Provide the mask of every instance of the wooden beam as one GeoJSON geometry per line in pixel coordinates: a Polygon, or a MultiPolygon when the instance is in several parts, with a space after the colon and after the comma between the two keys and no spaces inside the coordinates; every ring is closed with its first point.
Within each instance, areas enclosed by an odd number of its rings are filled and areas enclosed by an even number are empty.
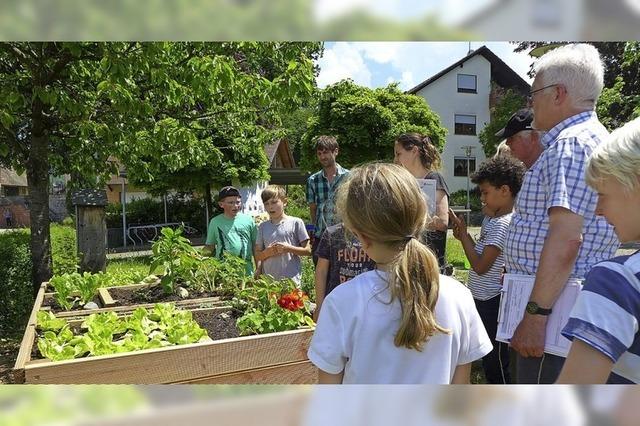
{"type": "Polygon", "coordinates": [[[300,361],[302,362],[289,363],[276,366],[258,369],[254,369],[228,374],[200,378],[189,381],[181,381],[175,383],[182,384],[245,384],[249,383],[254,384],[317,384],[318,370],[310,361],[300,361]]]}

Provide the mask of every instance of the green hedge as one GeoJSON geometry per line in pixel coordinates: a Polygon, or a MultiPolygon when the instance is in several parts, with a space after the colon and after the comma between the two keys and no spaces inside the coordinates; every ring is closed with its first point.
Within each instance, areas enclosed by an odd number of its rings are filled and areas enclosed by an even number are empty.
{"type": "MultiPolygon", "coordinates": [[[[22,332],[25,326],[34,302],[31,281],[32,265],[30,249],[30,231],[26,229],[0,233],[0,302],[0,335],[22,332]]],[[[53,224],[50,229],[52,250],[53,271],[55,275],[76,272],[78,260],[76,254],[76,235],[74,227],[53,224]]]]}
{"type": "MultiPolygon", "coordinates": [[[[466,206],[466,189],[464,190],[460,190],[455,192],[450,195],[449,204],[451,206],[466,206]]],[[[476,186],[470,190],[470,207],[472,211],[481,211],[482,207],[479,194],[476,186]]]]}
{"type": "Polygon", "coordinates": [[[29,233],[22,230],[0,233],[0,335],[4,336],[22,332],[25,327],[34,302],[31,283],[32,262],[30,256],[29,241],[30,237],[29,233]]]}

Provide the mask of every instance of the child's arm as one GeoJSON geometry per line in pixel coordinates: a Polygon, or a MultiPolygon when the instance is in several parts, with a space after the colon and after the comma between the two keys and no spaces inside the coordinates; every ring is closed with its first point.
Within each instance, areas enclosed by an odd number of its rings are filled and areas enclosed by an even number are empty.
{"type": "Polygon", "coordinates": [[[344,370],[337,374],[332,374],[325,372],[322,370],[318,369],[318,380],[319,384],[342,384],[344,372],[344,370]]]}
{"type": "Polygon", "coordinates": [[[453,229],[453,234],[455,238],[461,241],[464,252],[472,268],[478,275],[482,275],[489,271],[497,258],[501,253],[501,249],[493,245],[486,245],[480,255],[475,250],[475,243],[467,231],[466,225],[463,219],[456,216],[454,212],[450,209],[449,214],[453,229]]]}
{"type": "Polygon", "coordinates": [[[325,296],[327,279],[329,270],[329,260],[321,257],[319,257],[316,267],[315,276],[316,307],[314,313],[314,321],[318,322],[317,321],[321,306],[325,296]]]}
{"type": "Polygon", "coordinates": [[[264,249],[261,249],[260,245],[256,244],[254,247],[254,257],[257,263],[265,260],[278,254],[275,246],[273,245],[270,246],[264,249]]]}
{"type": "Polygon", "coordinates": [[[567,358],[558,379],[556,383],[567,384],[605,384],[613,367],[613,361],[601,352],[578,338],[574,338],[567,358]]]}
{"type": "Polygon", "coordinates": [[[470,384],[471,366],[472,366],[471,362],[466,364],[456,366],[453,377],[450,384],[470,384]]]}
{"type": "Polygon", "coordinates": [[[300,256],[311,256],[311,246],[309,240],[301,241],[301,246],[297,246],[291,245],[287,243],[277,242],[272,245],[276,250],[278,254],[285,253],[289,253],[300,256]]]}

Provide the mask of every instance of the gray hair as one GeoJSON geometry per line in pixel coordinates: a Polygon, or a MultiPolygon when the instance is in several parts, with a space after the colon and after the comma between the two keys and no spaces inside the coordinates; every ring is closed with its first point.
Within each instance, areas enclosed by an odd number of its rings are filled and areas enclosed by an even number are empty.
{"type": "Polygon", "coordinates": [[[587,163],[585,178],[587,184],[595,190],[605,177],[612,177],[619,182],[629,191],[640,190],[640,118],[636,118],[622,127],[614,131],[606,142],[600,144],[593,152],[587,163]]]}
{"type": "Polygon", "coordinates": [[[584,109],[594,109],[604,85],[604,67],[599,52],[592,44],[569,44],[552,50],[541,57],[534,65],[534,72],[541,78],[543,86],[558,84],[565,86],[573,107],[584,109]]]}

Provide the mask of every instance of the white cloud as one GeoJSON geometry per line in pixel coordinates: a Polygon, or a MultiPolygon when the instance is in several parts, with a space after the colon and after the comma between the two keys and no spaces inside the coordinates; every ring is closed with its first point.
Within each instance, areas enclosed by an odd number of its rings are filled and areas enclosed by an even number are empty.
{"type": "Polygon", "coordinates": [[[361,52],[352,46],[352,43],[344,43],[340,42],[335,44],[330,48],[325,50],[323,57],[318,62],[320,72],[317,79],[318,86],[322,88],[346,78],[352,78],[357,84],[369,87],[371,86],[371,73],[362,56],[361,52]]]}

